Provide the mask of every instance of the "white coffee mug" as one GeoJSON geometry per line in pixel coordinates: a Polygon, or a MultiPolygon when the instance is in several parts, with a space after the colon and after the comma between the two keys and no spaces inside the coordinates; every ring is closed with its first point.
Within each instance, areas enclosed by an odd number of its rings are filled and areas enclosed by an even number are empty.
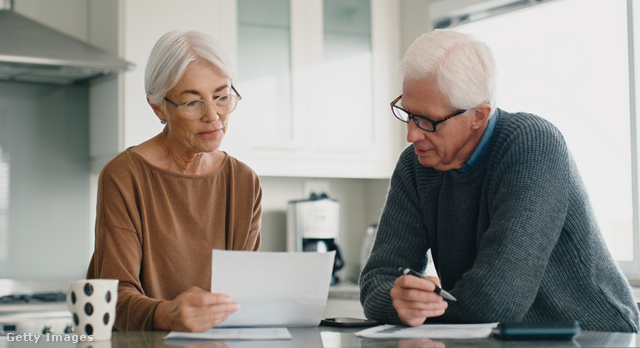
{"type": "Polygon", "coordinates": [[[112,279],[89,279],[70,282],[69,289],[67,293],[67,303],[73,319],[76,334],[90,341],[99,341],[111,339],[113,325],[115,320],[118,285],[118,280],[112,279]]]}

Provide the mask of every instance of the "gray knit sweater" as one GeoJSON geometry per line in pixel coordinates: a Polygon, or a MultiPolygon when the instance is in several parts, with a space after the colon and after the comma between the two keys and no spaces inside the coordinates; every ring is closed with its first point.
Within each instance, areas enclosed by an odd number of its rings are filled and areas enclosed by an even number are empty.
{"type": "Polygon", "coordinates": [[[578,171],[560,132],[549,122],[535,115],[520,113],[512,114],[498,109],[500,116],[489,145],[479,162],[468,172],[440,171],[421,166],[411,145],[403,152],[394,171],[373,250],[360,278],[361,300],[366,316],[382,322],[396,324],[400,323],[389,294],[402,266],[424,271],[427,262],[426,253],[430,248],[442,286],[457,298],[458,302],[450,302],[445,314],[427,320],[452,323],[515,321],[534,322],[578,320],[584,330],[607,331],[639,331],[639,314],[627,281],[618,269],[603,240],[578,171]]]}

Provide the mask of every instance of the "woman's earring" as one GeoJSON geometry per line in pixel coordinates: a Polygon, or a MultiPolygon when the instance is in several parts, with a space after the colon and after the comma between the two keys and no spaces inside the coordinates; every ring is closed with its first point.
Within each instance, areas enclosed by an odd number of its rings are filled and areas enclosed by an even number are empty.
{"type": "Polygon", "coordinates": [[[161,124],[165,125],[167,122],[166,120],[162,119],[161,122],[161,124]]]}

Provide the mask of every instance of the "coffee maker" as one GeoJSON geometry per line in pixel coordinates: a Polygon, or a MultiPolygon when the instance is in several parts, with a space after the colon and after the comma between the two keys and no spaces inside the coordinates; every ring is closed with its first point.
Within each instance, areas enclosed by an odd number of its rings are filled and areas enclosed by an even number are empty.
{"type": "Polygon", "coordinates": [[[331,284],[335,284],[340,280],[336,273],[344,267],[344,260],[340,249],[338,243],[340,221],[339,216],[340,205],[338,201],[331,199],[324,193],[319,195],[312,193],[308,199],[298,200],[293,200],[288,202],[287,220],[287,251],[322,252],[330,252],[335,250],[336,254],[333,269],[331,284]]]}

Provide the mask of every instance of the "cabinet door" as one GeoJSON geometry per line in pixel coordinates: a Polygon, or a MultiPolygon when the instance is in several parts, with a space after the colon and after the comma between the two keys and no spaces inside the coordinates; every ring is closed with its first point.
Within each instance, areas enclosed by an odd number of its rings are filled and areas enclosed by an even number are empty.
{"type": "Polygon", "coordinates": [[[309,122],[313,141],[309,146],[316,150],[335,153],[337,155],[360,156],[375,144],[373,129],[375,118],[373,112],[373,73],[371,7],[371,0],[322,0],[323,12],[322,70],[320,88],[316,93],[321,96],[319,103],[320,114],[309,122]]]}
{"type": "Polygon", "coordinates": [[[250,154],[255,150],[290,150],[300,146],[292,111],[292,89],[290,0],[237,0],[237,32],[238,80],[234,82],[243,99],[230,117],[228,134],[224,137],[223,148],[230,153],[239,156],[250,154]]]}

